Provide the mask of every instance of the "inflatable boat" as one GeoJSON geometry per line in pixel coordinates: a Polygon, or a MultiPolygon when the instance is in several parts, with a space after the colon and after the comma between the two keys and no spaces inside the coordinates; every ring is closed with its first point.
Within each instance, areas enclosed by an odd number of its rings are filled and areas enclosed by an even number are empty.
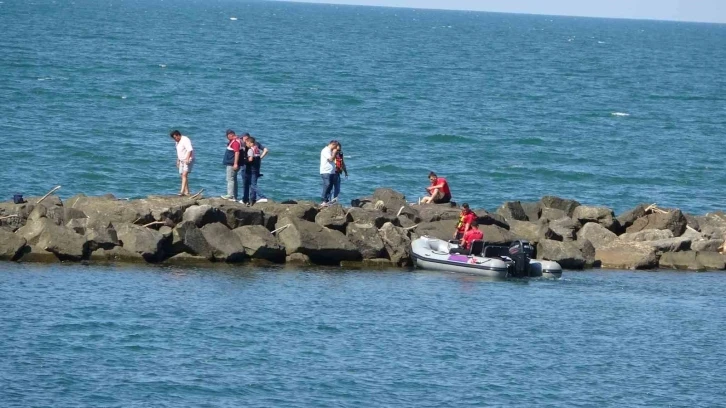
{"type": "Polygon", "coordinates": [[[526,278],[530,277],[559,278],[562,274],[562,269],[558,262],[533,259],[535,250],[529,242],[521,240],[515,241],[508,245],[489,245],[483,241],[473,241],[469,251],[460,251],[458,244],[427,236],[423,236],[412,242],[412,256],[417,267],[425,269],[455,272],[500,278],[526,278]]]}

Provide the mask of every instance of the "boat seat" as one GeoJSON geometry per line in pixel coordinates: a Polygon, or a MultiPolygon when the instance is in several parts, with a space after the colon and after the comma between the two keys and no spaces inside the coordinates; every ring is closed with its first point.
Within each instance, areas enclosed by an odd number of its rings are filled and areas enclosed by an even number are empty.
{"type": "Polygon", "coordinates": [[[473,255],[480,256],[484,251],[484,241],[482,240],[473,240],[471,243],[471,247],[469,253],[469,255],[473,255]]]}
{"type": "Polygon", "coordinates": [[[509,246],[495,245],[486,245],[483,249],[483,257],[494,258],[505,256],[509,256],[509,246]]]}

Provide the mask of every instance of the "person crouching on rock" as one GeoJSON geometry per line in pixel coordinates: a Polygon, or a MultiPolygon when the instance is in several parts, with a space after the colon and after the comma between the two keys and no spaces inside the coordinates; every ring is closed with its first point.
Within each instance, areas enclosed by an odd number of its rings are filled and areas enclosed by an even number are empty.
{"type": "Polygon", "coordinates": [[[426,204],[433,203],[438,204],[449,203],[451,200],[451,193],[447,181],[442,177],[438,177],[434,172],[430,172],[429,177],[428,177],[432,184],[425,189],[429,195],[421,199],[421,204],[426,204]]]}
{"type": "Polygon", "coordinates": [[[478,240],[483,240],[483,232],[478,229],[478,221],[474,218],[470,224],[471,228],[463,235],[463,238],[459,247],[451,249],[450,253],[467,254],[470,250],[473,241],[478,240]]]}
{"type": "Polygon", "coordinates": [[[477,216],[470,208],[468,203],[463,203],[462,208],[456,228],[453,237],[456,240],[462,239],[466,233],[472,228],[473,222],[477,220],[477,216]]]}

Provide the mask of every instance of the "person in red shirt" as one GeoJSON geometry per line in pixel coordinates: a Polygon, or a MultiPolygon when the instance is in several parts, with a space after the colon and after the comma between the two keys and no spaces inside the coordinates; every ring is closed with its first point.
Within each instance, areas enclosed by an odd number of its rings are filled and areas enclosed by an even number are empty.
{"type": "Polygon", "coordinates": [[[467,203],[462,204],[462,208],[458,222],[453,237],[456,240],[461,239],[465,234],[472,227],[472,223],[477,219],[477,215],[472,211],[467,203]]]}
{"type": "Polygon", "coordinates": [[[442,177],[438,177],[434,172],[430,172],[429,177],[431,185],[425,189],[429,195],[421,199],[422,204],[434,203],[436,204],[449,203],[451,200],[451,193],[447,181],[442,177]]]}
{"type": "Polygon", "coordinates": [[[460,245],[458,248],[454,248],[449,252],[454,253],[460,253],[467,254],[471,247],[473,241],[478,240],[483,240],[483,232],[478,229],[478,222],[475,218],[471,223],[471,227],[464,235],[460,245]]]}

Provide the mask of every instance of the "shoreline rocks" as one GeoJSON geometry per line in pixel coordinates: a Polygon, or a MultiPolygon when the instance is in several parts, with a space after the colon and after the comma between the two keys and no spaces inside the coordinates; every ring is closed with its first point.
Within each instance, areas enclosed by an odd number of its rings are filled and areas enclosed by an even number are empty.
{"type": "MultiPolygon", "coordinates": [[[[320,209],[312,202],[261,203],[251,207],[223,199],[156,196],[135,200],[119,200],[111,195],[91,197],[80,194],[64,201],[52,195],[38,205],[35,197],[22,204],[0,203],[0,260],[20,262],[136,262],[180,265],[189,264],[264,262],[327,265],[365,265],[407,267],[413,266],[410,249],[411,241],[423,235],[451,240],[460,209],[449,205],[422,205],[408,203],[404,195],[389,188],[375,189],[371,197],[353,200],[351,207],[336,205],[320,209]]],[[[566,270],[598,267],[618,269],[726,270],[726,258],[723,254],[726,237],[726,213],[720,211],[703,215],[686,214],[678,209],[663,210],[642,204],[617,216],[607,207],[582,205],[578,201],[546,195],[537,202],[508,201],[492,212],[482,209],[475,209],[485,241],[502,245],[517,239],[529,240],[537,249],[537,258],[558,261],[566,270]]]]}

